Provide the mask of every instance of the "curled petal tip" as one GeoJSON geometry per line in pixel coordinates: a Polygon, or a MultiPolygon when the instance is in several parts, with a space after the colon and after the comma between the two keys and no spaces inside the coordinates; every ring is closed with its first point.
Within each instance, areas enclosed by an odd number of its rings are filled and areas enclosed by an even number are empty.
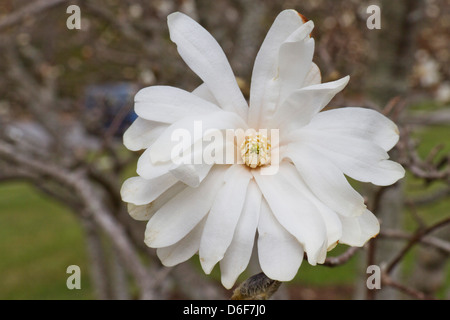
{"type": "Polygon", "coordinates": [[[305,17],[305,16],[298,12],[297,13],[305,24],[307,21],[308,23],[309,19],[305,17]]]}

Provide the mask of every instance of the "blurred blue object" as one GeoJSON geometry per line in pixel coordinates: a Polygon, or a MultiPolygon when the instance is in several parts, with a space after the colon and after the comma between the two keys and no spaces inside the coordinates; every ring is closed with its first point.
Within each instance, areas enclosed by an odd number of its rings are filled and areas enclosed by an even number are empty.
{"type": "Polygon", "coordinates": [[[85,91],[85,106],[88,112],[92,113],[89,118],[95,122],[95,130],[101,130],[105,131],[112,130],[112,134],[115,136],[121,136],[123,133],[137,117],[133,109],[133,98],[138,89],[136,84],[132,83],[121,82],[118,83],[95,85],[88,86],[85,91]]]}

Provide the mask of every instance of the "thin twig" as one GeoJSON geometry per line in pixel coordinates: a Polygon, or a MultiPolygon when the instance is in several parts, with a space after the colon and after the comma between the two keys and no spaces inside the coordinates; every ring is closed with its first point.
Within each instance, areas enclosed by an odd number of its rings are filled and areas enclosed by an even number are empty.
{"type": "Polygon", "coordinates": [[[433,297],[428,296],[422,292],[419,291],[410,287],[404,285],[396,281],[386,274],[383,274],[381,278],[382,280],[382,284],[396,289],[414,298],[422,300],[435,300],[435,298],[433,297]]]}
{"type": "Polygon", "coordinates": [[[58,5],[64,2],[66,2],[69,0],[42,0],[40,1],[34,1],[30,4],[21,8],[15,12],[7,15],[2,19],[0,21],[0,31],[5,28],[9,27],[21,22],[25,18],[31,16],[36,16],[37,14],[50,8],[58,5]]]}
{"type": "MultiPolygon", "coordinates": [[[[450,242],[444,240],[436,237],[428,236],[420,238],[419,242],[424,245],[428,246],[433,247],[442,251],[450,254],[450,242]]],[[[412,234],[399,230],[393,230],[385,229],[380,232],[379,237],[382,238],[386,238],[398,240],[410,240],[413,236],[412,234]]]]}
{"type": "Polygon", "coordinates": [[[427,228],[417,230],[415,234],[413,235],[405,246],[391,261],[386,268],[386,273],[389,274],[392,272],[397,265],[409,251],[410,249],[426,235],[443,226],[450,223],[450,217],[448,217],[440,221],[427,228]]]}
{"type": "Polygon", "coordinates": [[[339,266],[347,262],[348,261],[359,251],[360,247],[350,247],[342,254],[338,256],[334,257],[330,257],[326,258],[324,263],[322,264],[323,266],[332,267],[339,266]]]}

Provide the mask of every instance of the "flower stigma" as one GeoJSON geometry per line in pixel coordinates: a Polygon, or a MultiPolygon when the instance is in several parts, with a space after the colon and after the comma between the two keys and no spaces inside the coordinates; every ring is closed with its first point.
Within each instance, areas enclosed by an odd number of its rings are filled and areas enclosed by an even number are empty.
{"type": "Polygon", "coordinates": [[[259,166],[270,164],[271,156],[271,144],[266,135],[258,133],[252,133],[245,136],[244,140],[241,145],[241,156],[245,164],[251,168],[255,168],[259,166]]]}

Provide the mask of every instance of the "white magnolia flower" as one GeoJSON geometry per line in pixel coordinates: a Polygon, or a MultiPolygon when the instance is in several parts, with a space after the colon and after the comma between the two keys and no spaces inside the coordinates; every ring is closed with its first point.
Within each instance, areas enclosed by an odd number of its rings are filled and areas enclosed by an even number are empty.
{"type": "Polygon", "coordinates": [[[349,81],[348,76],[334,82],[322,83],[319,69],[312,61],[315,40],[310,37],[313,21],[306,22],[295,10],[286,10],[279,14],[269,31],[256,58],[253,70],[249,104],[243,97],[227,59],[219,45],[206,30],[186,15],[179,13],[169,14],[168,21],[171,40],[176,43],[180,55],[187,65],[205,82],[192,92],[166,86],[153,86],[141,90],[135,97],[135,110],[139,117],[124,134],[124,145],[131,150],[146,149],[139,159],[137,166],[138,176],[126,180],[121,191],[123,200],[128,203],[130,216],[138,220],[148,220],[144,241],[149,247],[157,248],[157,255],[165,266],[173,266],[187,260],[198,252],[203,270],[208,274],[219,261],[223,286],[231,288],[240,274],[246,269],[253,251],[256,251],[261,270],[270,278],[281,281],[289,281],[296,275],[306,252],[307,261],[313,265],[323,263],[327,254],[338,242],[352,246],[362,246],[379,232],[379,221],[366,207],[362,196],[351,187],[345,175],[357,180],[383,186],[392,184],[404,176],[404,170],[398,163],[388,160],[388,151],[397,143],[399,133],[395,124],[379,113],[365,108],[341,108],[320,112],[349,81]],[[279,141],[271,145],[267,137],[256,133],[234,144],[238,155],[242,155],[242,162],[234,164],[177,164],[172,161],[172,150],[176,144],[171,138],[176,129],[183,129],[195,134],[194,121],[202,124],[203,130],[248,129],[279,129],[279,141]],[[262,170],[274,165],[273,154],[277,154],[277,170],[275,174],[263,174],[262,170]],[[258,162],[251,162],[256,154],[258,162]]]}

